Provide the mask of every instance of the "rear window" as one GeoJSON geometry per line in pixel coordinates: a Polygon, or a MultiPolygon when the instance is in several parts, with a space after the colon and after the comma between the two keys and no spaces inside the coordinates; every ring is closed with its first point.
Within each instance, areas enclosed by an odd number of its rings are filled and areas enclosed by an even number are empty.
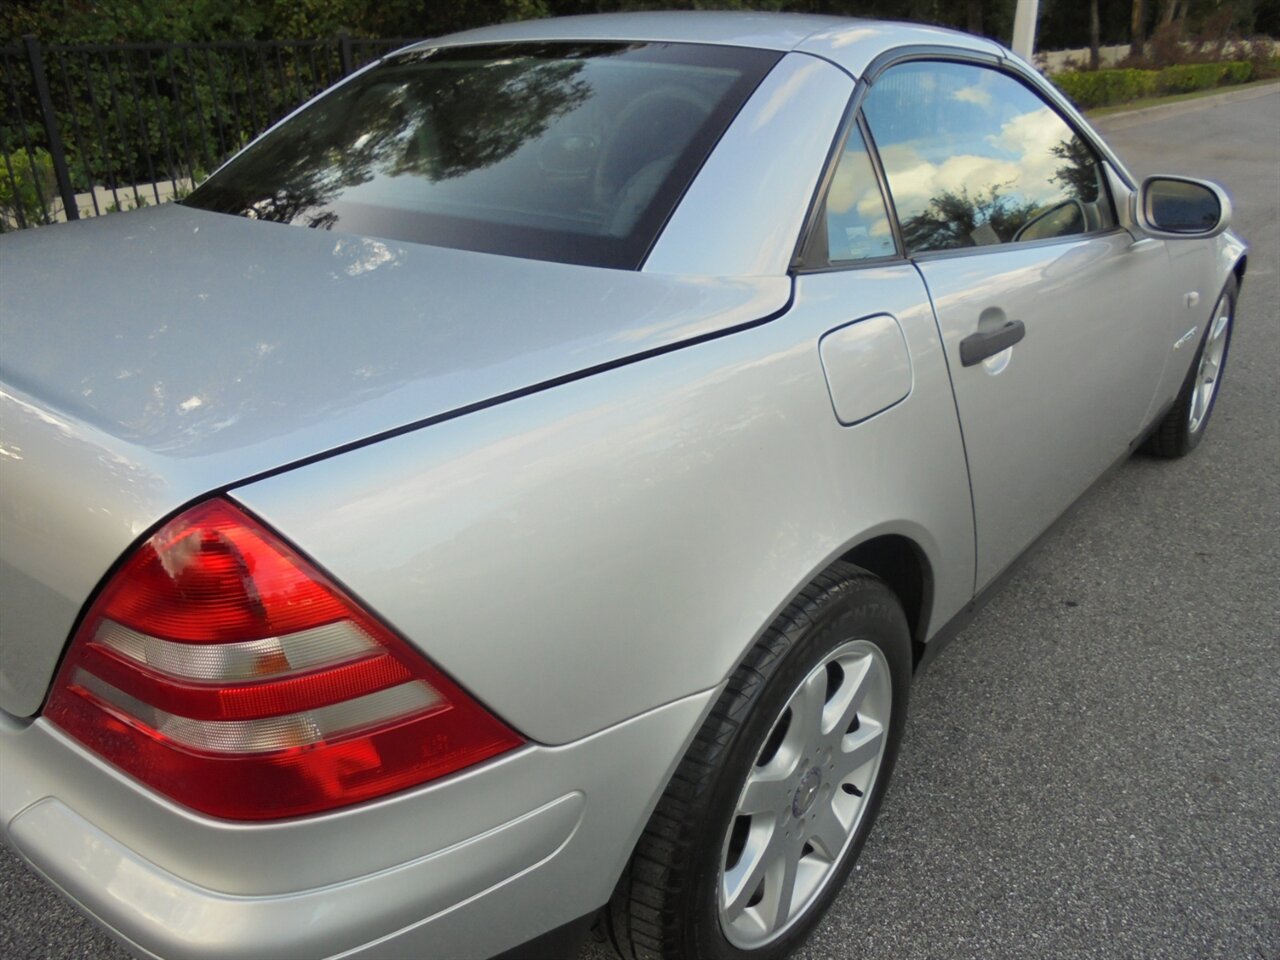
{"type": "Polygon", "coordinates": [[[629,269],[638,269],[662,226],[723,131],[780,55],[769,51],[688,44],[632,43],[522,43],[425,49],[395,55],[334,90],[238,155],[183,201],[189,206],[281,223],[537,259],[629,269]]]}

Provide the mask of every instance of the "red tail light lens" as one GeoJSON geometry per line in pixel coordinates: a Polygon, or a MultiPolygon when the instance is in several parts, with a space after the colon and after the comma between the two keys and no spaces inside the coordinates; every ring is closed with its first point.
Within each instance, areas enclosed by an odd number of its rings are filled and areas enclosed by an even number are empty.
{"type": "Polygon", "coordinates": [[[260,820],[307,814],[355,803],[443,776],[518,746],[523,740],[400,640],[267,528],[225,500],[212,500],[181,514],[140,546],[108,583],[82,623],[57,678],[45,716],[90,749],[158,791],[196,810],[230,819],[260,820]]]}

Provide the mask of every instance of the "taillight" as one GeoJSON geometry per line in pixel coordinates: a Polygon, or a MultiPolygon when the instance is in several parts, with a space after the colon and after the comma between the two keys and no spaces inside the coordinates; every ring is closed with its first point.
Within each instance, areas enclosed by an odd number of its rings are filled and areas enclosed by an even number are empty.
{"type": "Polygon", "coordinates": [[[223,818],[261,820],[312,813],[362,801],[446,775],[520,745],[523,741],[264,526],[226,500],[211,500],[184,512],[141,545],[109,581],[82,622],[56,680],[45,716],[87,747],[156,790],[192,808],[223,818]]]}

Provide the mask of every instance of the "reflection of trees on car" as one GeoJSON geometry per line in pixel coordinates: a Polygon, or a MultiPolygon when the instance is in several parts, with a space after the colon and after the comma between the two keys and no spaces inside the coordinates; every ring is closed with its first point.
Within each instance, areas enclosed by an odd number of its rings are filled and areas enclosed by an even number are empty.
{"type": "Polygon", "coordinates": [[[907,249],[913,251],[936,250],[1000,243],[1011,238],[1037,207],[1035,203],[1019,203],[1012,195],[1000,192],[1009,184],[995,184],[984,193],[972,195],[967,188],[945,191],[931,198],[925,209],[902,223],[902,230],[907,249]]]}
{"type": "Polygon", "coordinates": [[[1094,203],[1098,200],[1099,188],[1097,162],[1090,148],[1078,136],[1063,140],[1051,149],[1054,155],[1066,162],[1056,170],[1053,180],[1062,185],[1068,198],[1076,199],[1083,203],[1094,203]]]}
{"type": "MultiPolygon", "coordinates": [[[[1096,160],[1084,142],[1074,136],[1059,142],[1051,152],[1064,161],[1049,181],[1062,187],[1061,194],[1029,200],[1019,196],[1016,181],[994,184],[984,191],[973,193],[966,187],[955,190],[947,189],[930,198],[925,209],[902,222],[903,237],[909,251],[950,249],[1015,241],[1024,227],[1047,212],[1074,201],[1079,206],[1095,204],[1100,196],[1096,160]]],[[[1052,222],[1044,220],[1034,239],[1085,232],[1086,226],[1083,217],[1063,217],[1052,222]]]]}
{"type": "Polygon", "coordinates": [[[414,64],[377,70],[352,83],[247,151],[240,161],[242,175],[225,185],[215,178],[202,188],[201,206],[262,219],[325,228],[335,227],[340,216],[329,206],[340,192],[382,177],[417,176],[435,183],[493,166],[543,134],[554,119],[579,106],[591,94],[591,87],[578,76],[585,62],[524,59],[482,66],[414,64]],[[278,185],[268,194],[251,188],[264,182],[278,185]]]}
{"type": "Polygon", "coordinates": [[[544,135],[551,121],[578,107],[592,92],[590,85],[577,76],[584,66],[584,61],[519,61],[487,65],[482,69],[438,70],[432,78],[434,82],[428,89],[414,90],[414,100],[406,104],[406,113],[389,132],[394,138],[414,137],[416,149],[389,151],[394,162],[384,168],[389,175],[412,173],[438,182],[488,167],[508,158],[523,145],[544,135]]]}

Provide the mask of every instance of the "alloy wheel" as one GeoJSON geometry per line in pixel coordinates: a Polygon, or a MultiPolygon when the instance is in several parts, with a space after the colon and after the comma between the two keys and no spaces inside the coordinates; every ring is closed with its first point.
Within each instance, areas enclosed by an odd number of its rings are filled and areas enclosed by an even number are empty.
{"type": "Polygon", "coordinates": [[[876,782],[886,746],[892,707],[892,682],[889,664],[880,649],[868,640],[852,640],[830,651],[794,690],[775,721],[745,781],[724,842],[719,880],[719,917],[726,939],[741,949],[758,948],[776,939],[796,922],[829,884],[856,834],[876,782]]]}
{"type": "Polygon", "coordinates": [[[1188,431],[1193,434],[1203,426],[1217,390],[1226,349],[1231,321],[1231,300],[1224,295],[1219,301],[1202,353],[1196,374],[1188,411],[1188,431]]]}

